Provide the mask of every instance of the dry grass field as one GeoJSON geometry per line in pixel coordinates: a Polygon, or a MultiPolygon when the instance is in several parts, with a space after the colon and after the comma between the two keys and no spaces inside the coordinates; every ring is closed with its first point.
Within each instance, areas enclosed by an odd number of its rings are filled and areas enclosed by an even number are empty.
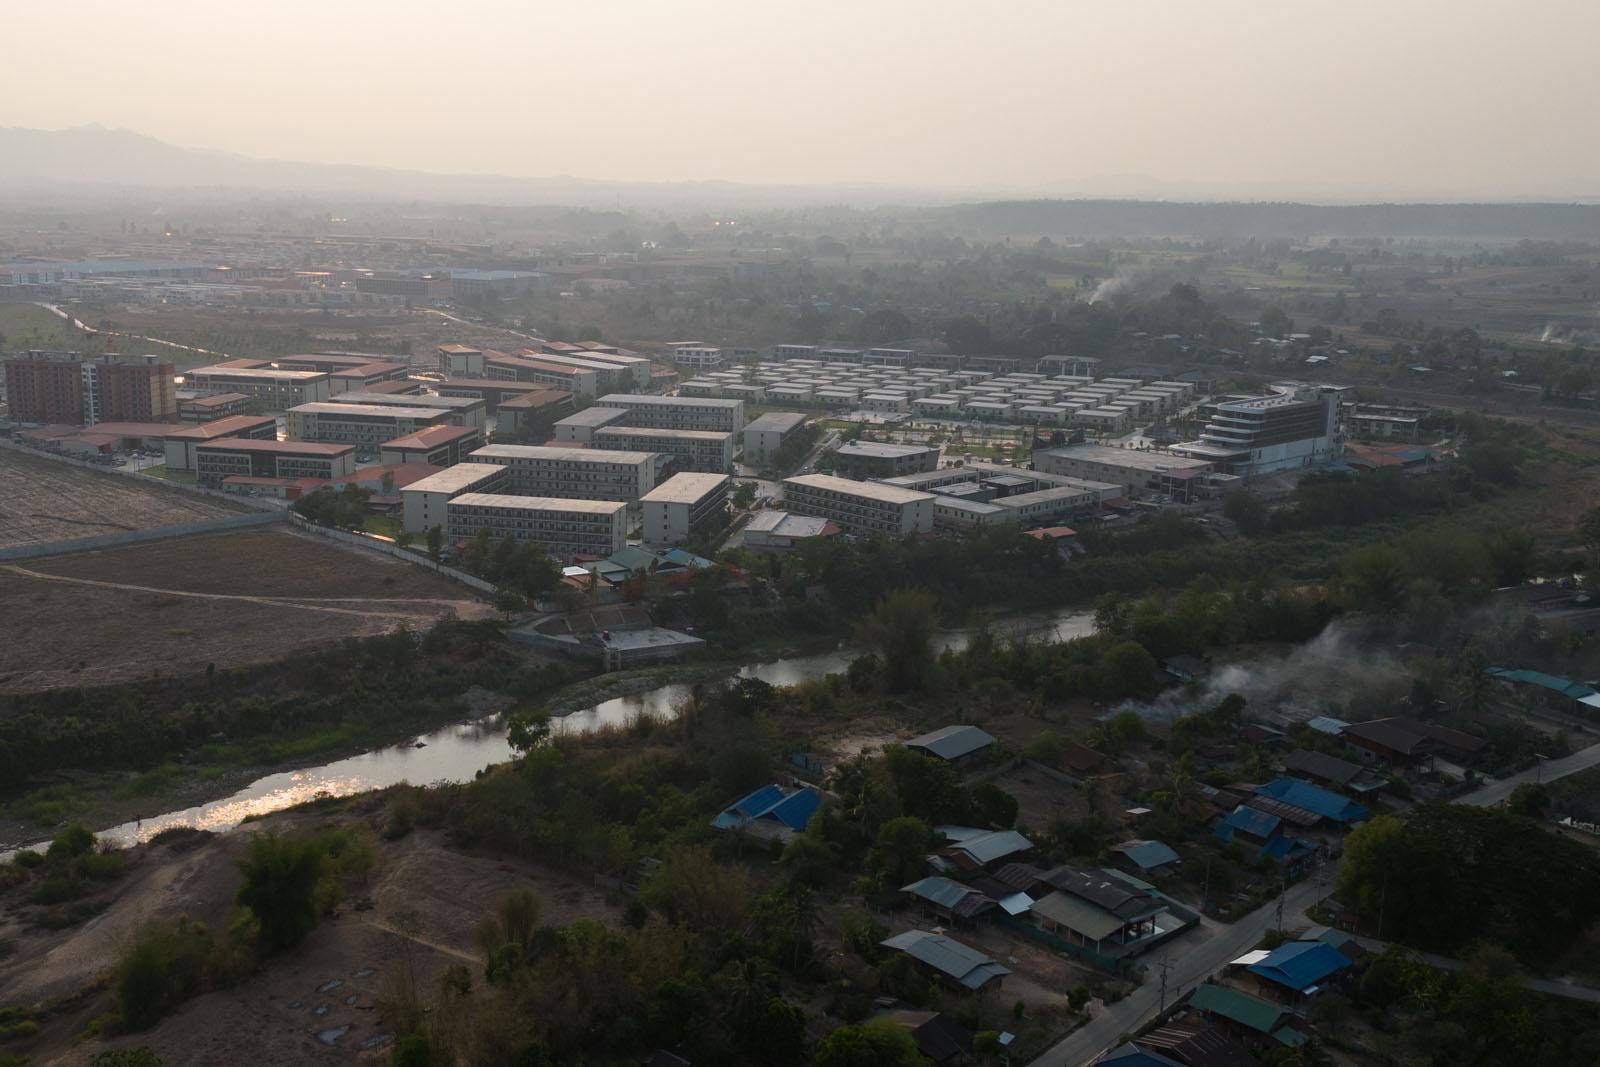
{"type": "Polygon", "coordinates": [[[445,617],[487,617],[492,612],[458,584],[398,561],[391,561],[283,529],[251,529],[0,565],[0,594],[6,639],[0,642],[0,692],[25,692],[71,685],[106,684],[159,674],[172,675],[274,660],[297,648],[385,632],[400,626],[419,628],[445,617]]]}
{"type": "Polygon", "coordinates": [[[224,500],[160,486],[109,472],[103,472],[33,454],[8,449],[0,452],[0,547],[35,544],[188,523],[246,513],[251,509],[224,500]]]}

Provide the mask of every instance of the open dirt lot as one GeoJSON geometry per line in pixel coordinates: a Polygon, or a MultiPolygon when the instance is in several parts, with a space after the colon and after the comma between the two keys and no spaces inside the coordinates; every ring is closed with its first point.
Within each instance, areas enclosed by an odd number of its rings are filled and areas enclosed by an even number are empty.
{"type": "MultiPolygon", "coordinates": [[[[341,910],[299,947],[271,961],[238,987],[198,997],[152,1030],[110,1042],[111,1047],[148,1045],[170,1067],[249,1063],[261,1067],[307,1063],[326,1058],[364,1063],[387,1063],[386,1039],[393,1040],[378,1003],[399,977],[410,973],[425,994],[451,962],[481,968],[472,928],[514,890],[529,889],[541,900],[541,922],[561,926],[583,915],[614,926],[620,915],[599,891],[529,864],[463,853],[447,848],[438,834],[420,831],[382,849],[377,867],[348,889],[341,910]]],[[[190,848],[144,847],[106,910],[76,929],[53,933],[30,932],[13,923],[0,922],[0,933],[17,940],[17,950],[0,965],[0,1004],[34,1003],[89,987],[110,967],[118,948],[141,923],[187,914],[219,934],[226,929],[239,876],[234,866],[249,841],[243,832],[209,838],[190,848]]],[[[54,1018],[27,1050],[37,1065],[82,1065],[108,1044],[75,1039],[84,1022],[111,1007],[108,994],[86,997],[67,1017],[54,1018]]],[[[270,819],[270,830],[321,824],[313,813],[291,813],[270,819]]]]}
{"type": "Polygon", "coordinates": [[[43,543],[207,520],[245,513],[250,509],[224,500],[160,486],[108,472],[98,471],[32,454],[8,449],[0,452],[0,547],[43,543]]]}
{"type": "Polygon", "coordinates": [[[0,633],[0,692],[23,692],[69,685],[104,684],[160,673],[176,674],[276,660],[295,648],[385,632],[400,626],[417,628],[449,616],[476,618],[493,614],[464,587],[411,566],[280,529],[251,529],[0,565],[0,633]]]}

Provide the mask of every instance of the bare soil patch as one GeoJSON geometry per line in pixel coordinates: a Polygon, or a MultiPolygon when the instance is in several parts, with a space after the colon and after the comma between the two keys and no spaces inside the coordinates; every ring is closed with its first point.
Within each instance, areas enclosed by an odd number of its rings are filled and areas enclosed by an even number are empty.
{"type": "Polygon", "coordinates": [[[285,530],[253,530],[183,538],[0,566],[0,602],[7,606],[0,649],[0,693],[114,682],[160,674],[179,674],[275,660],[298,648],[405,627],[423,627],[448,616],[487,617],[489,610],[461,586],[404,563],[349,550],[285,530]]]}

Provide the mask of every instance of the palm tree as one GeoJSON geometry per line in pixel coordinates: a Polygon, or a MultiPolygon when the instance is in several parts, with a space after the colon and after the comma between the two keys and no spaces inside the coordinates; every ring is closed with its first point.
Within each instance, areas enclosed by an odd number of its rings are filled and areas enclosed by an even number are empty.
{"type": "Polygon", "coordinates": [[[1168,762],[1164,771],[1163,788],[1155,794],[1156,805],[1166,814],[1183,818],[1193,797],[1195,784],[1188,754],[1186,753],[1176,759],[1168,762]]]}

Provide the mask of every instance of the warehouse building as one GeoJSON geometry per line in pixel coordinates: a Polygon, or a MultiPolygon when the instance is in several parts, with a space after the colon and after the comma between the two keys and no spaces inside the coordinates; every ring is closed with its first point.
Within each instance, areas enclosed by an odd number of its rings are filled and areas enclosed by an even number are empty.
{"type": "Polygon", "coordinates": [[[592,447],[605,450],[651,452],[679,457],[683,460],[679,468],[700,472],[725,473],[732,469],[734,450],[734,434],[727,432],[684,430],[612,425],[596,429],[592,436],[592,447]]]}
{"type": "Polygon", "coordinates": [[[768,412],[756,418],[743,428],[743,457],[746,464],[757,466],[771,463],[783,445],[803,429],[807,418],[803,414],[788,412],[768,412]]]}
{"type": "Polygon", "coordinates": [[[329,400],[331,393],[331,379],[325,372],[283,370],[254,366],[214,366],[189,368],[183,375],[185,388],[211,394],[228,393],[243,394],[262,411],[281,412],[298,405],[329,400]]]}
{"type": "Polygon", "coordinates": [[[634,413],[630,421],[632,425],[670,429],[704,430],[732,433],[740,431],[745,426],[743,401],[729,399],[679,397],[638,394],[610,394],[598,398],[602,406],[628,409],[634,413]]]}
{"type": "Polygon", "coordinates": [[[235,415],[194,426],[176,427],[162,437],[166,468],[171,471],[191,471],[196,469],[195,447],[199,444],[225,438],[239,438],[263,440],[276,440],[277,432],[276,418],[268,416],[235,415]]]}
{"type": "Polygon", "coordinates": [[[287,435],[291,440],[333,442],[373,447],[431,426],[451,424],[452,414],[448,409],[406,406],[344,404],[335,402],[318,402],[294,406],[286,412],[287,435]]]}
{"type": "Polygon", "coordinates": [[[655,485],[656,456],[652,453],[597,450],[569,447],[495,444],[479,449],[470,455],[470,461],[502,464],[509,468],[511,492],[524,495],[635,502],[655,485]]]}
{"type": "Polygon", "coordinates": [[[629,417],[631,413],[628,409],[599,406],[593,406],[573,413],[555,422],[552,427],[553,431],[552,440],[557,443],[566,444],[588,445],[592,443],[596,431],[620,423],[629,417]]]}
{"type": "Polygon", "coordinates": [[[421,535],[434,526],[444,527],[447,522],[446,504],[455,497],[470,492],[489,494],[503,491],[509,483],[509,472],[504,466],[484,463],[461,463],[401,488],[403,529],[415,535],[421,535]]]}
{"type": "Polygon", "coordinates": [[[226,478],[234,476],[280,479],[316,478],[329,481],[354,474],[354,445],[239,438],[224,438],[194,444],[194,464],[199,485],[217,486],[226,478]]]}
{"type": "Polygon", "coordinates": [[[674,476],[641,497],[644,542],[653,546],[678,546],[686,543],[695,531],[721,524],[725,517],[730,478],[722,473],[682,473],[674,476]]]}
{"type": "Polygon", "coordinates": [[[478,428],[470,426],[433,426],[383,443],[380,452],[380,462],[384,464],[424,464],[441,467],[448,467],[462,462],[465,458],[484,444],[483,435],[478,428]]]}
{"type": "Polygon", "coordinates": [[[827,475],[811,474],[784,480],[784,507],[793,513],[826,518],[855,533],[881,533],[896,537],[932,531],[935,497],[930,494],[872,482],[859,482],[827,475]]]}
{"type": "Polygon", "coordinates": [[[940,450],[936,447],[856,441],[840,445],[835,454],[835,469],[841,475],[857,479],[895,477],[934,470],[938,464],[940,450]]]}
{"type": "Polygon", "coordinates": [[[510,539],[537,544],[559,560],[570,560],[577,556],[608,557],[626,548],[627,505],[617,501],[506,495],[469,492],[452,497],[446,505],[448,537],[454,542],[470,541],[484,530],[492,540],[510,539]]]}

